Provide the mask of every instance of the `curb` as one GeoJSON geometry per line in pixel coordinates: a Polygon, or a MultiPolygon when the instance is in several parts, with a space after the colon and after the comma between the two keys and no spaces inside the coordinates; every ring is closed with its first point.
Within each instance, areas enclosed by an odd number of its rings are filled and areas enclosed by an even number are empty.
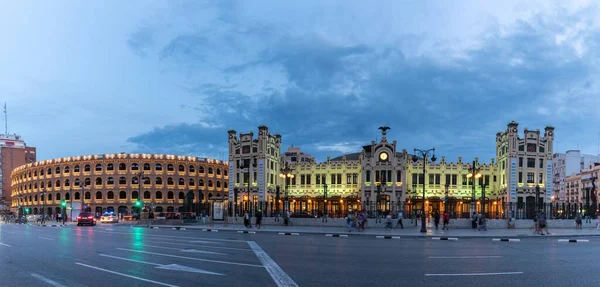
{"type": "Polygon", "coordinates": [[[561,243],[585,243],[589,242],[589,240],[577,239],[558,239],[558,242],[561,243]]]}
{"type": "Polygon", "coordinates": [[[288,235],[295,236],[299,236],[299,233],[283,233],[281,232],[277,234],[282,235],[286,235],[290,236],[288,235]]]}
{"type": "Polygon", "coordinates": [[[346,234],[325,234],[326,237],[346,237],[347,239],[348,235],[346,234]]]}
{"type": "Polygon", "coordinates": [[[252,234],[256,234],[256,232],[254,231],[237,231],[237,233],[252,234]]]}
{"type": "Polygon", "coordinates": [[[219,232],[219,230],[207,229],[202,229],[202,231],[207,232],[219,232]]]}
{"type": "Polygon", "coordinates": [[[377,239],[401,239],[401,237],[397,236],[376,236],[377,239]]]}
{"type": "Polygon", "coordinates": [[[500,239],[492,239],[492,241],[496,241],[509,242],[520,242],[520,239],[513,239],[504,238],[500,239]]]}
{"type": "Polygon", "coordinates": [[[182,227],[172,227],[172,230],[186,230],[186,228],[182,227]]]}
{"type": "Polygon", "coordinates": [[[458,241],[458,238],[450,237],[432,237],[432,240],[438,240],[453,241],[458,241]]]}

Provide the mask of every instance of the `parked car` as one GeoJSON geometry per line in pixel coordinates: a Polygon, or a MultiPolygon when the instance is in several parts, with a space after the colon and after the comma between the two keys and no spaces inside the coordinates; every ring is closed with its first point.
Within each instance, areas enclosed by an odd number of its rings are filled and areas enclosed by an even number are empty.
{"type": "Polygon", "coordinates": [[[96,220],[93,213],[89,212],[82,212],[76,217],[77,221],[77,226],[81,226],[86,224],[88,225],[95,226],[96,224],[96,220]]]}
{"type": "Polygon", "coordinates": [[[101,223],[118,223],[119,220],[117,216],[113,215],[115,214],[111,212],[107,212],[103,214],[100,219],[101,223]]]}
{"type": "Polygon", "coordinates": [[[316,218],[315,216],[307,212],[295,212],[290,216],[293,218],[316,218]]]}

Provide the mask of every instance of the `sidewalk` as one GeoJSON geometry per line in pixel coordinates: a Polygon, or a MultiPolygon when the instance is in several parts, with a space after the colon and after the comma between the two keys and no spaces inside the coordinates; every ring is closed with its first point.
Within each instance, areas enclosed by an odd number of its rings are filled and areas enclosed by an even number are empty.
{"type": "MultiPolygon", "coordinates": [[[[420,227],[411,226],[400,229],[387,230],[377,227],[368,228],[364,231],[358,232],[354,229],[349,233],[347,228],[333,227],[284,226],[270,225],[260,229],[252,228],[245,228],[241,225],[226,225],[220,224],[213,224],[176,225],[152,225],[159,229],[185,228],[187,230],[202,230],[204,229],[213,231],[218,230],[219,232],[226,231],[232,232],[243,231],[250,231],[260,233],[280,233],[319,234],[345,234],[355,236],[390,236],[413,237],[445,237],[468,238],[512,238],[535,237],[570,237],[593,236],[600,236],[600,231],[594,229],[557,229],[549,230],[550,234],[544,236],[534,233],[534,229],[488,229],[488,231],[479,231],[472,229],[465,229],[443,230],[436,230],[432,227],[427,227],[427,233],[420,233],[420,227]]],[[[147,224],[131,224],[132,227],[147,227],[147,224]]]]}

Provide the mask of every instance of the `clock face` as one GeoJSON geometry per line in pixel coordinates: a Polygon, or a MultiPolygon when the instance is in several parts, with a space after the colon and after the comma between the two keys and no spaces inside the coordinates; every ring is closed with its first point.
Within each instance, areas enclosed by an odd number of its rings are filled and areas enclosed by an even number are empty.
{"type": "Polygon", "coordinates": [[[380,153],[379,157],[381,161],[386,161],[388,158],[388,154],[385,152],[381,152],[383,153],[380,153]]]}

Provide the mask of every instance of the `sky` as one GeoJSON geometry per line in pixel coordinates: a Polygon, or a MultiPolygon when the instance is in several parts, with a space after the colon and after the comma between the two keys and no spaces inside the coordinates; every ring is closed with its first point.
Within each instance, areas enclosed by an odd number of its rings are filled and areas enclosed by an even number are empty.
{"type": "Polygon", "coordinates": [[[531,130],[555,126],[555,153],[577,148],[588,154],[597,154],[600,134],[599,108],[600,6],[596,1],[401,1],[65,1],[0,1],[0,100],[8,105],[8,132],[22,135],[28,145],[37,147],[38,160],[69,156],[126,152],[174,154],[227,159],[227,129],[247,133],[262,125],[283,136],[282,152],[292,144],[320,160],[358,151],[380,136],[379,126],[389,126],[388,140],[397,140],[397,150],[435,147],[437,157],[445,156],[447,161],[472,160],[475,156],[486,162],[495,156],[495,137],[512,120],[531,130]]]}

